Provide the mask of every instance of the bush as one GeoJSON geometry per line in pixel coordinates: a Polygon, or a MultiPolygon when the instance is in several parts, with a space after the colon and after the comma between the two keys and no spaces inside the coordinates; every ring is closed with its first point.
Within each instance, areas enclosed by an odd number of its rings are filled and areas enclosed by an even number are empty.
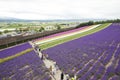
{"type": "Polygon", "coordinates": [[[2,33],[3,32],[0,32],[0,36],[2,33]]]}

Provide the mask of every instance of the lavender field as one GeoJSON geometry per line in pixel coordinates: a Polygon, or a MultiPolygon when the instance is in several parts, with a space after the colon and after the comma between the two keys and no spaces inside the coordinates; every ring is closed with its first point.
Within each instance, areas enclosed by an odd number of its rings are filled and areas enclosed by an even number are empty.
{"type": "Polygon", "coordinates": [[[56,61],[61,70],[63,70],[64,73],[68,73],[70,76],[77,75],[77,80],[120,80],[120,36],[119,38],[120,32],[120,24],[118,23],[114,23],[107,28],[98,32],[84,37],[67,42],[63,44],[61,44],[57,46],[47,49],[41,52],[46,53],[47,53],[52,60],[56,61]]]}
{"type": "MultiPolygon", "coordinates": [[[[65,74],[69,74],[70,76],[71,77],[75,75],[77,76],[77,80],[120,80],[120,37],[119,39],[120,31],[120,23],[115,23],[113,24],[112,24],[108,27],[100,31],[93,34],[70,41],[47,49],[42,51],[42,53],[47,53],[49,57],[48,59],[50,59],[56,62],[58,66],[65,74]]],[[[33,49],[31,51],[6,61],[0,63],[0,80],[51,80],[50,77],[49,71],[42,60],[39,57],[33,49]]],[[[28,42],[17,46],[16,46],[3,50],[0,51],[0,60],[1,60],[10,56],[12,56],[20,53],[21,52],[32,48],[32,47],[28,42]]]]}
{"type": "MultiPolygon", "coordinates": [[[[5,61],[1,63],[0,64],[0,80],[50,80],[50,77],[47,72],[48,72],[48,70],[45,66],[43,62],[33,50],[31,51],[26,53],[22,55],[18,56],[14,58],[12,58],[9,60],[5,61]]],[[[6,49],[0,51],[0,60],[6,58],[11,57],[9,56],[13,56],[17,54],[20,54],[20,52],[25,51],[27,49],[31,49],[32,47],[28,42],[26,43],[24,43],[20,45],[16,46],[6,49]]]]}
{"type": "Polygon", "coordinates": [[[0,51],[0,58],[4,58],[9,56],[14,55],[18,53],[27,49],[32,48],[32,47],[29,43],[26,43],[16,46],[6,49],[0,51]]]}
{"type": "Polygon", "coordinates": [[[41,62],[41,60],[34,51],[32,51],[28,53],[13,59],[14,60],[10,60],[1,64],[0,65],[0,80],[50,80],[50,78],[48,74],[47,75],[47,70],[44,65],[43,62],[42,60],[41,62]]]}

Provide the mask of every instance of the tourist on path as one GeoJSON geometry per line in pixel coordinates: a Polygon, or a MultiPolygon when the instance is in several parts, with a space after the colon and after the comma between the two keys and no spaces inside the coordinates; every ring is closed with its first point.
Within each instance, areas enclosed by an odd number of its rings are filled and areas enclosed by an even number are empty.
{"type": "Polygon", "coordinates": [[[51,68],[49,68],[52,73],[52,66],[49,67],[51,68]]]}
{"type": "Polygon", "coordinates": [[[41,60],[45,59],[44,58],[44,55],[42,53],[41,60]]]}
{"type": "Polygon", "coordinates": [[[66,74],[66,80],[69,80],[69,76],[70,75],[66,74]]]}
{"type": "Polygon", "coordinates": [[[62,71],[61,76],[61,80],[63,80],[64,79],[64,75],[62,71]]]}
{"type": "Polygon", "coordinates": [[[71,79],[71,80],[75,80],[73,76],[71,79]]]}

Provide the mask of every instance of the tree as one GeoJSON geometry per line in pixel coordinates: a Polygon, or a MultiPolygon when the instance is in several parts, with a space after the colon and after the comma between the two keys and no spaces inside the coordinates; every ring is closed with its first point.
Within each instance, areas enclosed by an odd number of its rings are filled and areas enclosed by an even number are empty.
{"type": "Polygon", "coordinates": [[[10,31],[6,30],[5,29],[4,33],[8,33],[10,31]]]}
{"type": "Polygon", "coordinates": [[[0,32],[0,36],[2,34],[1,30],[0,32]]]}
{"type": "Polygon", "coordinates": [[[24,26],[22,24],[18,24],[18,26],[24,26]]]}
{"type": "Polygon", "coordinates": [[[96,21],[97,22],[91,21],[82,23],[75,27],[77,28],[84,27],[84,26],[88,26],[96,24],[100,24],[109,23],[119,23],[120,21],[120,19],[117,19],[113,20],[108,20],[96,21]]]}
{"type": "Polygon", "coordinates": [[[87,26],[94,25],[94,22],[92,21],[88,21],[90,22],[86,22],[79,24],[81,25],[76,26],[76,28],[87,26]]]}
{"type": "Polygon", "coordinates": [[[92,21],[90,21],[86,24],[89,25],[94,25],[94,22],[92,21]]]}
{"type": "Polygon", "coordinates": [[[56,25],[55,27],[58,29],[56,30],[59,30],[61,29],[61,26],[57,24],[56,25]]]}
{"type": "Polygon", "coordinates": [[[42,26],[39,30],[39,32],[41,32],[45,30],[42,26]]]}
{"type": "Polygon", "coordinates": [[[22,32],[23,32],[22,28],[19,28],[19,31],[22,32]]]}

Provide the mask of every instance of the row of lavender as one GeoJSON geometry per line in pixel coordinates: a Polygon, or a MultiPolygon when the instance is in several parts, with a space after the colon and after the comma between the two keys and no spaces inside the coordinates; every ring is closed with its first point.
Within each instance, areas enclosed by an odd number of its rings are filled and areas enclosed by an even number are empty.
{"type": "MultiPolygon", "coordinates": [[[[23,55],[8,61],[0,64],[0,80],[50,80],[50,78],[48,74],[46,73],[48,72],[43,63],[43,61],[41,61],[41,60],[34,51],[32,51],[23,55]]],[[[32,48],[32,47],[29,43],[26,43],[16,46],[3,50],[0,51],[0,58],[5,58],[16,54],[27,49],[32,48]]]]}
{"type": "Polygon", "coordinates": [[[90,27],[91,26],[86,26],[84,27],[80,27],[82,28],[75,29],[68,31],[63,32],[54,34],[49,36],[44,36],[46,37],[39,38],[33,41],[37,41],[47,39],[59,36],[68,34],[76,32],[82,30],[84,30],[90,27]]]}
{"type": "Polygon", "coordinates": [[[14,55],[18,53],[27,49],[32,48],[32,47],[29,43],[26,43],[19,45],[6,49],[0,51],[0,58],[3,58],[14,55]]]}
{"type": "Polygon", "coordinates": [[[14,60],[10,60],[1,64],[0,65],[0,80],[50,80],[50,78],[47,72],[47,70],[44,65],[40,58],[34,53],[36,52],[32,51],[28,53],[13,59],[14,60]]]}
{"type": "Polygon", "coordinates": [[[119,38],[120,32],[120,24],[118,23],[114,23],[107,28],[94,34],[83,37],[66,43],[62,44],[59,45],[48,49],[43,51],[43,53],[47,53],[52,60],[56,61],[60,68],[66,73],[67,73],[71,76],[76,74],[77,75],[77,79],[82,80],[99,80],[97,79],[104,80],[109,80],[107,79],[114,80],[120,80],[120,36],[119,38]]]}

